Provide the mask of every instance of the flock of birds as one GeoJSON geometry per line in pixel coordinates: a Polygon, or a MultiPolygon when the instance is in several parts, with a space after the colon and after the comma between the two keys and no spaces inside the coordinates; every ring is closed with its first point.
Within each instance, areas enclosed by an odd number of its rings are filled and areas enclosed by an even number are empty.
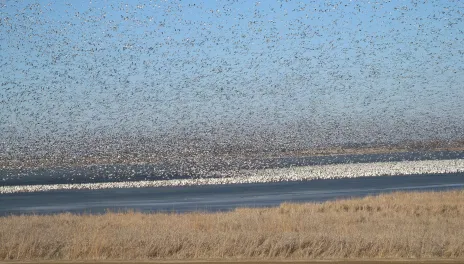
{"type": "Polygon", "coordinates": [[[392,162],[345,164],[295,167],[257,170],[246,170],[235,172],[234,176],[215,178],[177,179],[150,181],[136,181],[114,182],[63,184],[7,186],[0,186],[0,194],[6,194],[28,192],[39,192],[61,190],[93,190],[115,188],[135,188],[158,187],[172,187],[202,185],[236,184],[253,183],[264,183],[290,181],[299,181],[323,179],[333,179],[362,177],[383,176],[427,174],[458,173],[464,172],[464,159],[455,159],[451,160],[435,160],[392,162]]]}
{"type": "MultiPolygon", "coordinates": [[[[320,148],[387,145],[401,142],[438,140],[445,142],[462,138],[464,123],[464,49],[464,9],[460,1],[289,1],[255,2],[234,0],[230,1],[167,1],[87,2],[60,1],[56,2],[0,1],[0,176],[16,170],[67,168],[91,165],[133,164],[138,162],[169,163],[180,171],[198,174],[195,165],[204,164],[198,170],[209,172],[221,165],[248,157],[282,156],[289,152],[320,148]]],[[[119,183],[119,185],[155,185],[162,182],[119,183]]],[[[181,179],[178,184],[200,181],[202,179],[181,179]]],[[[236,181],[226,176],[222,181],[236,181]]]]}

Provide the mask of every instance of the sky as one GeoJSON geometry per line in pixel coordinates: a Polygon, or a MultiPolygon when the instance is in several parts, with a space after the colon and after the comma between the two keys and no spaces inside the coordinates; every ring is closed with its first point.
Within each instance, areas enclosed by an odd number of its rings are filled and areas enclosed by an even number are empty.
{"type": "Polygon", "coordinates": [[[41,138],[63,139],[70,141],[95,137],[177,137],[210,140],[306,146],[337,145],[356,143],[396,142],[404,140],[453,139],[462,137],[464,125],[464,2],[460,1],[141,1],[18,1],[2,0],[0,7],[0,140],[6,147],[39,140],[37,144],[47,144],[41,138]]]}

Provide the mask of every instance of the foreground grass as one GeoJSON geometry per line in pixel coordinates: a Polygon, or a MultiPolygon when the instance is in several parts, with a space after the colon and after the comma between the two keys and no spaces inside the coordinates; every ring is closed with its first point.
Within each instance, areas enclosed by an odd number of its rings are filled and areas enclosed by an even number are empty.
{"type": "Polygon", "coordinates": [[[320,204],[283,204],[277,208],[241,209],[225,213],[147,214],[131,212],[127,213],[109,213],[101,215],[82,215],[64,214],[44,216],[12,216],[0,218],[0,260],[93,260],[220,259],[301,259],[420,258],[464,258],[464,190],[432,193],[396,193],[358,199],[334,201],[320,204]]]}

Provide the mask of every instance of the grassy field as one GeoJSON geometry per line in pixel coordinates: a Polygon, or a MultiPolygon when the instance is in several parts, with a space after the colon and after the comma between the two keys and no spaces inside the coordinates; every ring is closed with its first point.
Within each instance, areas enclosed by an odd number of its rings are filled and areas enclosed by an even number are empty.
{"type": "Polygon", "coordinates": [[[322,203],[286,204],[273,208],[245,208],[225,213],[143,214],[135,212],[117,213],[108,213],[101,215],[81,215],[65,214],[42,216],[35,215],[0,217],[0,260],[44,261],[105,260],[215,260],[219,259],[244,260],[357,259],[464,259],[464,191],[449,192],[395,193],[358,199],[334,201],[322,203]]]}

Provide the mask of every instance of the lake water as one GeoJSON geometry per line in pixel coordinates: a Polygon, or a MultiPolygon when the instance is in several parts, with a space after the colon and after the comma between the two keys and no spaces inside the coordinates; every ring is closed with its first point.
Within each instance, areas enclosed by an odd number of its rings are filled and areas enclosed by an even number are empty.
{"type": "Polygon", "coordinates": [[[251,207],[274,206],[284,202],[307,202],[314,201],[319,202],[327,200],[361,196],[398,191],[439,191],[455,189],[464,189],[464,172],[454,174],[438,174],[402,176],[365,177],[350,179],[316,180],[303,182],[288,182],[257,184],[224,185],[176,187],[111,189],[101,190],[59,191],[43,192],[6,194],[0,195],[0,215],[32,213],[46,214],[63,212],[84,213],[101,213],[107,210],[125,210],[130,209],[145,212],[167,211],[171,212],[206,211],[220,211],[229,210],[239,207],[251,207]]]}

